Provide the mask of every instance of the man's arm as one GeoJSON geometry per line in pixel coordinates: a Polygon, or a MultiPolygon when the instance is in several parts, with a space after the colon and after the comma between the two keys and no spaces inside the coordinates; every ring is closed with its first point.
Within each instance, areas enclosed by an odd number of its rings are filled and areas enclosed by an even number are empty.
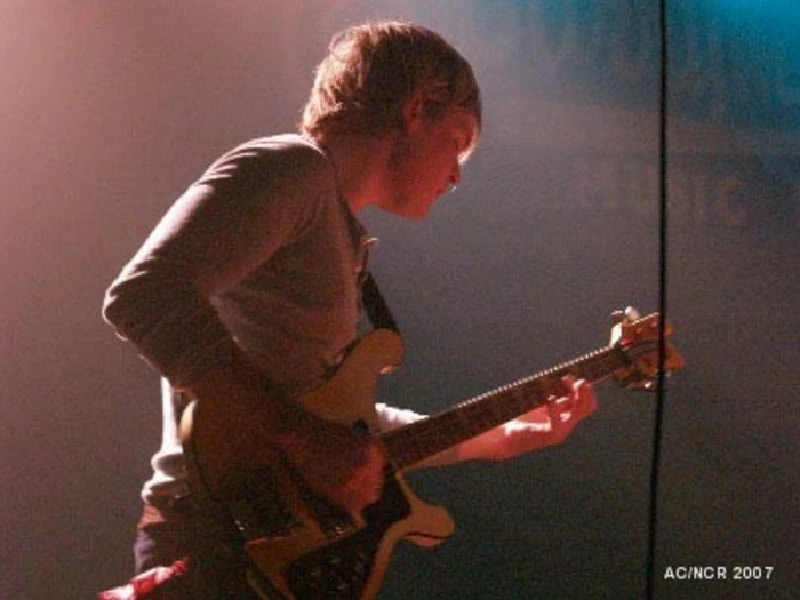
{"type": "Polygon", "coordinates": [[[501,460],[517,456],[532,451],[559,444],[566,440],[574,429],[578,422],[592,414],[597,408],[596,398],[592,385],[585,381],[569,378],[566,382],[568,392],[563,397],[551,397],[546,404],[520,417],[462,444],[457,449],[457,460],[501,460]]]}
{"type": "MultiPolygon", "coordinates": [[[[563,442],[571,434],[578,422],[592,414],[596,409],[597,405],[593,387],[585,381],[567,377],[565,381],[566,394],[562,397],[553,397],[544,405],[520,417],[418,463],[415,468],[441,466],[474,460],[493,461],[506,459],[563,442]]],[[[423,415],[379,405],[379,415],[385,415],[384,420],[390,428],[422,419],[423,415]]]]}
{"type": "Polygon", "coordinates": [[[323,158],[305,148],[299,154],[277,153],[278,164],[264,163],[263,155],[246,151],[218,162],[202,179],[177,200],[107,291],[102,314],[123,338],[132,342],[141,356],[172,383],[202,403],[225,403],[232,435],[257,423],[264,441],[281,446],[304,473],[313,489],[349,510],[359,509],[375,497],[383,464],[378,443],[358,435],[347,428],[316,418],[291,399],[280,397],[267,378],[247,358],[217,314],[209,298],[231,288],[303,232],[316,213],[314,204],[324,194],[335,193],[335,186],[325,186],[325,179],[305,171],[328,167],[323,158]]]}

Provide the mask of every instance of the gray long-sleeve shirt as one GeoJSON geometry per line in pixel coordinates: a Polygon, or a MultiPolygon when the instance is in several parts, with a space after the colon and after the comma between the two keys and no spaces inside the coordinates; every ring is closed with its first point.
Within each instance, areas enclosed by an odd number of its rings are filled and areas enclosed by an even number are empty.
{"type": "MultiPolygon", "coordinates": [[[[212,369],[227,364],[237,346],[274,382],[290,393],[300,393],[322,383],[340,362],[345,351],[356,337],[360,311],[360,283],[366,267],[368,237],[337,188],[335,171],[323,152],[312,142],[296,134],[251,140],[220,157],[174,204],[108,290],[103,309],[104,319],[168,380],[162,386],[163,431],[161,447],[153,458],[154,477],[145,484],[143,496],[185,494],[185,472],[177,430],[183,398],[174,388],[194,381],[212,369]]],[[[417,419],[414,413],[380,406],[383,420],[392,424],[417,419]]]]}

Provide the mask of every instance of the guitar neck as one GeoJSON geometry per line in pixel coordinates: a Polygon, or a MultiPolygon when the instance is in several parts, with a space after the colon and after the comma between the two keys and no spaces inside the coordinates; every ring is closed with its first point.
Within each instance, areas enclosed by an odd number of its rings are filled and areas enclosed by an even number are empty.
{"type": "Polygon", "coordinates": [[[564,376],[571,375],[594,383],[603,380],[628,364],[629,359],[625,353],[616,347],[607,346],[585,355],[573,361],[553,367],[463,402],[444,412],[384,433],[381,438],[395,467],[402,470],[520,416],[546,403],[547,399],[553,395],[560,395],[561,380],[564,376]]]}

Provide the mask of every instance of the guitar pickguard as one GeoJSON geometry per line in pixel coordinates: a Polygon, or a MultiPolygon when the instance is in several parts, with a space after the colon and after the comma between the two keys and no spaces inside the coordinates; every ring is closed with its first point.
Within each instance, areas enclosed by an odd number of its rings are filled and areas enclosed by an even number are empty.
{"type": "Polygon", "coordinates": [[[387,469],[381,499],[362,510],[360,523],[356,524],[348,513],[312,492],[299,472],[281,453],[272,466],[250,469],[235,499],[229,500],[227,506],[233,521],[244,539],[252,567],[250,576],[267,599],[318,600],[357,600],[363,598],[370,578],[376,570],[380,547],[391,527],[409,517],[413,509],[394,474],[387,469]],[[293,546],[296,539],[304,551],[295,558],[284,550],[284,545],[293,546]],[[287,501],[288,481],[294,502],[287,501]],[[316,540],[312,546],[306,543],[309,538],[316,540]]]}
{"type": "Polygon", "coordinates": [[[356,600],[362,597],[368,579],[374,569],[379,546],[389,528],[395,523],[410,515],[410,506],[394,477],[388,474],[381,499],[363,511],[366,522],[365,527],[319,548],[292,562],[286,570],[286,580],[289,588],[297,600],[356,600]]]}

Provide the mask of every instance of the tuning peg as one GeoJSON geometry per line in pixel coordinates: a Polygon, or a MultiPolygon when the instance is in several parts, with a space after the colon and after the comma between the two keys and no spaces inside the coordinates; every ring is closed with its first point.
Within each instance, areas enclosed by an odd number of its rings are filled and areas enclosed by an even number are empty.
{"type": "Polygon", "coordinates": [[[627,306],[624,310],[618,310],[611,313],[612,318],[614,319],[615,323],[629,322],[634,321],[640,318],[641,316],[640,312],[635,308],[631,306],[627,306]]]}

